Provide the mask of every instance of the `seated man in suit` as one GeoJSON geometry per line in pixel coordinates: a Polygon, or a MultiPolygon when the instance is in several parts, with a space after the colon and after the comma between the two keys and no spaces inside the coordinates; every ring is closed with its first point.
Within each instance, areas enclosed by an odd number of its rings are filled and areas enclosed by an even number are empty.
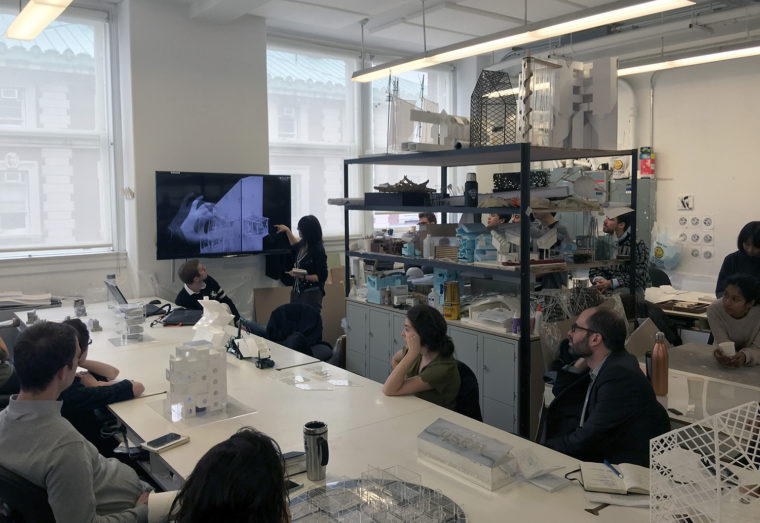
{"type": "Polygon", "coordinates": [[[21,333],[15,346],[15,364],[21,387],[19,394],[12,396],[9,406],[0,413],[0,465],[47,491],[49,503],[56,521],[76,523],[87,521],[147,521],[148,495],[133,469],[113,458],[107,460],[60,414],[61,402],[56,400],[74,380],[80,355],[76,332],[71,326],[49,322],[39,322],[21,333]]]}
{"type": "Polygon", "coordinates": [[[623,462],[649,466],[649,440],[671,429],[667,413],[657,401],[651,385],[640,368],[637,359],[625,350],[626,322],[618,313],[606,308],[592,308],[584,311],[569,331],[569,353],[579,358],[572,364],[566,365],[559,370],[553,390],[555,398],[547,410],[546,446],[585,461],[601,462],[606,459],[613,463],[623,462]]]}

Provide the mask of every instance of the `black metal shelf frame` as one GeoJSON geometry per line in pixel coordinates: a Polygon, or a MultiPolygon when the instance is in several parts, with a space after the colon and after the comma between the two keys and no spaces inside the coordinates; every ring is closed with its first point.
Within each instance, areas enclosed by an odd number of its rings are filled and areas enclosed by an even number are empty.
{"type": "MultiPolygon", "coordinates": [[[[636,212],[638,167],[637,149],[619,150],[569,149],[533,146],[529,142],[504,145],[443,151],[388,155],[369,156],[344,160],[344,197],[349,198],[349,165],[374,164],[408,166],[440,166],[441,190],[445,193],[447,183],[447,167],[453,167],[515,163],[520,163],[520,202],[530,202],[530,162],[557,160],[620,156],[630,156],[631,174],[631,208],[636,212]]],[[[518,358],[519,395],[518,399],[519,435],[530,438],[530,378],[531,374],[530,355],[530,249],[520,249],[520,301],[521,313],[518,358]]],[[[350,256],[358,254],[349,252],[349,210],[381,210],[365,206],[345,206],[344,211],[344,232],[346,297],[350,291],[350,256]]],[[[477,213],[500,212],[484,208],[469,210],[454,210],[450,207],[395,207],[398,212],[470,212],[477,213]]],[[[501,212],[513,210],[521,214],[520,240],[522,245],[530,245],[530,226],[527,211],[528,205],[520,208],[500,208],[501,212]]],[[[636,238],[636,220],[633,220],[629,228],[631,243],[630,276],[630,293],[635,296],[636,238]]],[[[486,274],[497,269],[473,266],[465,266],[468,270],[486,274]]],[[[459,264],[430,260],[431,265],[445,264],[462,268],[459,264]]],[[[378,259],[382,255],[362,253],[361,257],[378,259]]],[[[384,206],[383,210],[395,210],[384,206]]]]}

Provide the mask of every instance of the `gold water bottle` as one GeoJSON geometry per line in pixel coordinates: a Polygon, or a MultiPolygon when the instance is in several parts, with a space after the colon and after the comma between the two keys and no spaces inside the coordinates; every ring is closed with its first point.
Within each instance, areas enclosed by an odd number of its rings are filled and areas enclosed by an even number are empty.
{"type": "Polygon", "coordinates": [[[444,306],[444,317],[448,320],[458,320],[460,317],[460,304],[459,285],[457,281],[450,281],[445,283],[444,306]]]}
{"type": "Polygon", "coordinates": [[[652,352],[651,371],[651,381],[654,391],[657,396],[666,396],[668,393],[668,380],[669,358],[667,350],[664,342],[665,338],[663,332],[657,332],[655,336],[655,344],[652,352]]]}

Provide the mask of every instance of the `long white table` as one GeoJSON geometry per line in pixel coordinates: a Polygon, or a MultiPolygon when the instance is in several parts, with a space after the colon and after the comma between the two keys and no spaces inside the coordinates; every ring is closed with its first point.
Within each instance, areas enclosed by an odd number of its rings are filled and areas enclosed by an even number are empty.
{"type": "MultiPolygon", "coordinates": [[[[582,488],[575,483],[555,493],[548,493],[530,484],[518,481],[492,492],[430,468],[416,459],[416,437],[424,428],[440,417],[518,447],[529,447],[547,463],[562,466],[561,474],[577,468],[577,460],[412,396],[391,398],[383,395],[380,384],[349,372],[314,360],[283,347],[273,346],[273,359],[289,359],[299,365],[282,370],[260,370],[248,361],[241,361],[231,355],[227,357],[228,395],[234,399],[235,407],[229,415],[212,415],[173,422],[160,407],[166,395],[161,394],[113,404],[110,409],[127,426],[130,436],[137,441],[145,441],[172,431],[188,435],[191,442],[152,457],[151,468],[159,482],[167,486],[178,486],[207,450],[243,427],[251,426],[273,437],[284,451],[303,450],[303,424],[314,419],[327,422],[330,451],[327,481],[358,477],[371,466],[384,468],[399,465],[420,474],[424,485],[441,491],[462,507],[469,521],[483,522],[515,517],[517,521],[534,521],[558,517],[564,521],[611,521],[642,522],[648,520],[648,510],[610,506],[596,517],[584,511],[587,506],[582,488]],[[308,381],[304,384],[331,390],[307,390],[297,387],[297,375],[308,381]]],[[[160,386],[159,373],[164,376],[173,347],[189,338],[190,328],[162,329],[155,342],[115,348],[108,340],[114,333],[108,328],[94,336],[91,357],[119,366],[122,376],[160,386]]],[[[49,319],[62,319],[72,311],[59,310],[39,315],[49,319]]],[[[302,474],[294,478],[308,489],[315,485],[302,474]]],[[[88,310],[105,318],[107,313],[92,305],[88,310]]]]}

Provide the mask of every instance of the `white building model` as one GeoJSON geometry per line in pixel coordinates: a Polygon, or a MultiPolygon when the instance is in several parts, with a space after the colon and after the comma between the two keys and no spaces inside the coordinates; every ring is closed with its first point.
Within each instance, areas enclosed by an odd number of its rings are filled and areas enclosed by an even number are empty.
{"type": "Polygon", "coordinates": [[[168,401],[173,419],[193,417],[199,414],[212,412],[224,409],[227,401],[226,352],[216,348],[207,341],[192,341],[176,347],[176,354],[170,357],[167,372],[167,380],[169,384],[168,401]]]}

